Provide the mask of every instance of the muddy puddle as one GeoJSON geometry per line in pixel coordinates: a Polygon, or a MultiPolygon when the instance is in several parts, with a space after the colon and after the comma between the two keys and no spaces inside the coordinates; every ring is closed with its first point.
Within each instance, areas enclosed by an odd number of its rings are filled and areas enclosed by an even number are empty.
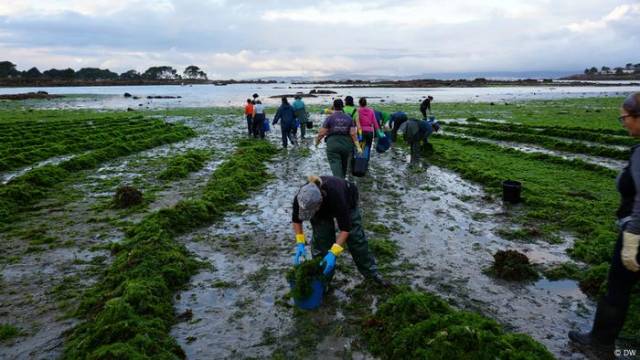
{"type": "Polygon", "coordinates": [[[170,122],[183,122],[196,130],[198,136],[181,142],[162,146],[104,163],[98,169],[80,173],[67,188],[53,190],[51,196],[39,204],[13,230],[0,234],[0,241],[3,245],[0,260],[0,323],[15,325],[24,335],[0,344],[0,358],[17,359],[27,358],[40,359],[58,358],[63,348],[63,334],[77,322],[70,314],[77,304],[79,294],[96,281],[99,271],[109,266],[111,258],[109,251],[96,249],[95,246],[121,240],[124,235],[121,229],[122,222],[135,222],[151,211],[173,205],[182,198],[197,194],[217,166],[233,149],[232,139],[242,134],[243,127],[232,119],[217,115],[215,118],[169,118],[170,122]],[[156,176],[167,166],[164,158],[185,152],[190,149],[212,149],[214,154],[201,170],[190,174],[187,178],[171,182],[160,182],[156,176]],[[113,195],[115,188],[122,183],[134,183],[150,196],[151,201],[146,207],[130,212],[111,209],[105,206],[113,195]]]}
{"type": "MultiPolygon", "coordinates": [[[[358,342],[358,323],[348,311],[354,290],[360,288],[362,280],[348,254],[341,256],[334,282],[337,288],[324,299],[328,302],[317,311],[300,314],[292,310],[290,300],[283,296],[289,291],[283,272],[292,265],[294,242],[290,222],[291,200],[307,174],[330,174],[323,146],[315,149],[308,140],[310,151],[294,149],[281,153],[269,167],[275,178],[251,198],[243,202],[244,210],[227,216],[220,222],[182,237],[180,241],[212,267],[193,277],[188,288],[176,297],[176,313],[192,312],[192,318],[175,325],[171,331],[190,359],[219,358],[270,357],[275,353],[290,358],[300,357],[295,343],[299,337],[311,338],[304,350],[304,358],[371,358],[358,342]]],[[[482,271],[492,263],[492,255],[496,250],[513,249],[526,253],[533,263],[546,266],[567,261],[566,249],[573,243],[569,237],[560,246],[533,240],[529,243],[512,242],[495,235],[497,228],[513,226],[507,216],[514,210],[486,196],[480,187],[465,181],[453,173],[424,163],[421,168],[409,168],[407,152],[397,148],[372,158],[370,177],[354,180],[359,184],[365,229],[372,224],[381,224],[392,230],[388,237],[401,247],[400,256],[393,264],[407,264],[411,266],[395,266],[388,275],[394,282],[411,284],[446,297],[454,306],[478,311],[503,323],[510,330],[529,334],[542,343],[559,358],[583,358],[568,349],[566,334],[571,329],[588,329],[595,305],[584,296],[573,281],[550,282],[546,280],[525,284],[505,282],[488,277],[482,271]]],[[[367,231],[370,237],[380,236],[367,231]]]]}
{"type": "Polygon", "coordinates": [[[497,145],[506,148],[510,148],[527,153],[539,153],[551,155],[563,158],[563,159],[572,160],[576,159],[615,170],[617,171],[622,169],[626,165],[625,161],[603,157],[552,150],[539,146],[514,142],[489,139],[476,137],[453,132],[447,132],[446,130],[442,130],[442,134],[449,136],[464,138],[476,141],[497,145]]]}
{"type": "Polygon", "coordinates": [[[22,175],[34,169],[47,165],[56,165],[60,163],[71,159],[76,156],[81,155],[79,154],[75,155],[68,155],[53,157],[42,161],[30,166],[24,167],[18,170],[0,173],[0,184],[4,185],[13,179],[22,175]]]}

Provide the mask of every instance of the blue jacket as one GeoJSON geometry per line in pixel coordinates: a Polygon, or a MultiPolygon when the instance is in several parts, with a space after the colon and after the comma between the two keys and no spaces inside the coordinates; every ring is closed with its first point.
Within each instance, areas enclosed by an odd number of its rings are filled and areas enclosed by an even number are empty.
{"type": "Polygon", "coordinates": [[[282,104],[278,109],[274,117],[273,124],[275,125],[281,119],[282,121],[281,126],[284,127],[295,126],[295,115],[293,107],[289,104],[282,104]]]}

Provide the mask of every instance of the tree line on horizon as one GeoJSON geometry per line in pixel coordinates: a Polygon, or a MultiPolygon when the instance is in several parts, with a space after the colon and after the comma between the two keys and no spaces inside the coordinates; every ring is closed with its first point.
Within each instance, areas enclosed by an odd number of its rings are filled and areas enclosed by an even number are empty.
{"type": "Polygon", "coordinates": [[[208,80],[207,74],[197,66],[193,65],[187,66],[181,74],[171,66],[152,66],[142,73],[132,69],[119,74],[108,69],[102,69],[90,67],[82,68],[76,72],[73,68],[61,69],[57,69],[53,68],[42,72],[36,67],[23,71],[17,70],[17,65],[9,61],[0,61],[0,79],[28,79],[33,80],[40,79],[63,80],[88,80],[92,81],[103,80],[125,80],[129,81],[136,80],[208,80]]]}
{"type": "Polygon", "coordinates": [[[640,74],[640,63],[634,64],[628,62],[623,68],[622,66],[611,68],[607,66],[603,66],[599,69],[594,66],[590,68],[586,68],[584,71],[584,75],[608,74],[622,75],[631,73],[636,74],[640,74]]]}

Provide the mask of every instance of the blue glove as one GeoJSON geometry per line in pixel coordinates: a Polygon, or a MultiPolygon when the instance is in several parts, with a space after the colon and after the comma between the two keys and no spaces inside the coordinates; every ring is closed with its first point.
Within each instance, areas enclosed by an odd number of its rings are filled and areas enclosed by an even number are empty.
{"type": "Polygon", "coordinates": [[[294,259],[294,263],[295,265],[299,265],[300,263],[300,259],[301,257],[305,257],[305,244],[303,243],[299,243],[296,245],[296,249],[294,259]]]}
{"type": "Polygon", "coordinates": [[[330,274],[334,269],[336,264],[336,256],[332,252],[328,252],[321,263],[322,264],[320,265],[325,264],[323,274],[326,276],[330,274]]]}

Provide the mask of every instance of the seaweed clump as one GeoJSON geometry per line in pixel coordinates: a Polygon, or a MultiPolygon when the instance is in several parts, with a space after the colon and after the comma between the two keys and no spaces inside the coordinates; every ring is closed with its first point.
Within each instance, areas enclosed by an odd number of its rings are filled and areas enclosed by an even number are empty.
{"type": "Polygon", "coordinates": [[[158,178],[165,180],[173,180],[186,177],[190,173],[199,170],[203,167],[206,161],[210,158],[211,154],[208,150],[190,150],[184,154],[176,156],[168,161],[167,168],[159,174],[158,178]]]}
{"type": "Polygon", "coordinates": [[[113,199],[113,203],[114,207],[122,209],[130,208],[130,207],[141,204],[143,201],[143,195],[141,191],[134,187],[128,185],[124,185],[117,189],[113,199]]]}
{"type": "Polygon", "coordinates": [[[288,282],[291,284],[291,294],[295,300],[301,300],[309,298],[313,292],[312,285],[313,281],[323,279],[323,269],[320,265],[322,258],[319,257],[311,260],[304,261],[287,271],[286,277],[288,282]]]}
{"type": "Polygon", "coordinates": [[[409,358],[432,359],[554,359],[544,346],[523,334],[506,333],[498,323],[475,313],[453,309],[441,299],[428,293],[413,291],[405,291],[397,294],[381,305],[376,313],[365,321],[363,330],[371,353],[384,359],[409,358]]]}
{"type": "Polygon", "coordinates": [[[500,278],[507,280],[514,281],[535,280],[539,278],[539,275],[530,263],[526,255],[514,250],[507,250],[505,251],[498,251],[494,256],[494,264],[488,269],[488,273],[500,278]]]}

